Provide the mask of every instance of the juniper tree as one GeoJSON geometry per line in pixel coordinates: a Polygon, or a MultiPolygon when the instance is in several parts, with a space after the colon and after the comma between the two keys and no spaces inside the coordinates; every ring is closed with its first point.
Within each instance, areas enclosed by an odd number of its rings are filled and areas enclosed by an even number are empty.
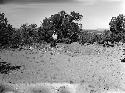
{"type": "Polygon", "coordinates": [[[43,21],[39,32],[43,35],[45,36],[42,36],[45,41],[50,42],[51,42],[52,39],[53,41],[52,36],[54,32],[54,30],[57,34],[58,35],[57,40],[62,40],[67,38],[71,41],[70,43],[78,40],[78,35],[80,32],[79,24],[74,22],[79,21],[80,21],[83,16],[81,14],[77,13],[74,11],[73,11],[69,14],[68,15],[65,11],[61,11],[56,14],[50,16],[52,17],[47,18],[46,17],[43,21]]]}

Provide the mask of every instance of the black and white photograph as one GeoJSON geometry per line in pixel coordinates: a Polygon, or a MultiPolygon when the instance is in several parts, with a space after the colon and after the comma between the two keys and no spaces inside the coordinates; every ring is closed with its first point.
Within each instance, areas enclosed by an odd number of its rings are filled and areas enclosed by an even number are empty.
{"type": "Polygon", "coordinates": [[[1,0],[0,3],[0,93],[125,93],[125,0],[1,0]]]}

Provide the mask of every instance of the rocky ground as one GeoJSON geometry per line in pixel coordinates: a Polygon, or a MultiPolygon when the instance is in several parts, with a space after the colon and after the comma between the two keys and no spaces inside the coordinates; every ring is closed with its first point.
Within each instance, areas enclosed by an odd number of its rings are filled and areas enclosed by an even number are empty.
{"type": "Polygon", "coordinates": [[[55,48],[51,49],[51,48],[42,49],[24,50],[25,49],[19,50],[4,50],[0,51],[0,62],[4,62],[11,63],[13,67],[14,66],[20,66],[20,68],[11,70],[8,73],[4,74],[0,74],[1,81],[4,81],[8,83],[14,84],[18,84],[23,83],[21,84],[30,83],[38,83],[42,82],[42,83],[46,82],[53,83],[60,83],[66,82],[74,84],[79,84],[80,88],[79,90],[82,90],[84,85],[86,93],[94,93],[101,90],[106,91],[104,90],[115,89],[121,88],[120,89],[124,90],[125,82],[125,71],[124,60],[122,63],[121,61],[124,57],[124,50],[125,46],[123,45],[112,47],[108,47],[108,48],[97,45],[90,45],[82,46],[76,43],[74,43],[70,45],[58,44],[58,45],[56,49],[55,48]]]}

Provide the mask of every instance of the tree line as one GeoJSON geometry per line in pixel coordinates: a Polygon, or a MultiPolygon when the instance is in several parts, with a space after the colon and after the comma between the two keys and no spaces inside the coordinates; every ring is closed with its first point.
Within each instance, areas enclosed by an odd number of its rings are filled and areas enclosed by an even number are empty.
{"type": "Polygon", "coordinates": [[[46,43],[51,43],[53,40],[53,36],[52,38],[53,33],[56,33],[58,37],[56,42],[59,43],[63,43],[70,44],[74,42],[78,42],[83,45],[87,43],[90,44],[96,43],[108,46],[112,46],[116,43],[122,42],[125,43],[125,16],[122,14],[120,14],[116,17],[112,17],[110,22],[109,23],[110,30],[106,30],[100,34],[95,33],[91,33],[88,31],[84,31],[81,26],[83,25],[77,23],[78,20],[79,22],[82,18],[84,16],[74,11],[70,12],[70,14],[69,14],[64,11],[61,11],[56,14],[52,15],[51,16],[47,18],[47,17],[41,22],[41,26],[38,27],[36,24],[22,24],[18,29],[13,27],[10,23],[9,25],[7,18],[6,18],[4,13],[1,12],[0,15],[0,48],[5,48],[9,47],[14,48],[19,48],[20,46],[29,45],[36,43],[40,44],[45,42],[46,43]],[[109,43],[110,41],[110,45],[109,43]]]}

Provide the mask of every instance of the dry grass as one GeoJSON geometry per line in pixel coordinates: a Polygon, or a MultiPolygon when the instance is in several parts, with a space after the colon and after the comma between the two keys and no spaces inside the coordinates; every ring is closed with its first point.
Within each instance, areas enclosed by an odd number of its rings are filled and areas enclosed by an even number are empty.
{"type": "Polygon", "coordinates": [[[28,83],[47,82],[52,82],[50,83],[57,82],[68,82],[73,81],[73,83],[78,83],[82,84],[81,86],[85,84],[87,85],[88,84],[88,90],[94,90],[94,91],[102,89],[105,90],[109,88],[114,89],[118,88],[119,87],[124,87],[124,80],[125,80],[123,75],[124,71],[124,64],[121,64],[121,63],[120,59],[123,58],[123,54],[122,50],[124,46],[120,47],[120,46],[105,48],[101,46],[95,45],[82,46],[76,43],[69,45],[65,44],[65,45],[58,44],[58,49],[52,49],[48,47],[44,48],[40,50],[35,49],[31,51],[32,50],[25,50],[17,51],[19,50],[12,51],[7,50],[1,51],[0,56],[0,61],[5,61],[13,64],[20,65],[22,66],[21,70],[15,71],[17,70],[13,71],[7,75],[2,75],[0,76],[4,81],[14,83],[23,83],[30,82],[28,83]],[[90,88],[89,86],[90,84],[91,86],[90,88]]]}

